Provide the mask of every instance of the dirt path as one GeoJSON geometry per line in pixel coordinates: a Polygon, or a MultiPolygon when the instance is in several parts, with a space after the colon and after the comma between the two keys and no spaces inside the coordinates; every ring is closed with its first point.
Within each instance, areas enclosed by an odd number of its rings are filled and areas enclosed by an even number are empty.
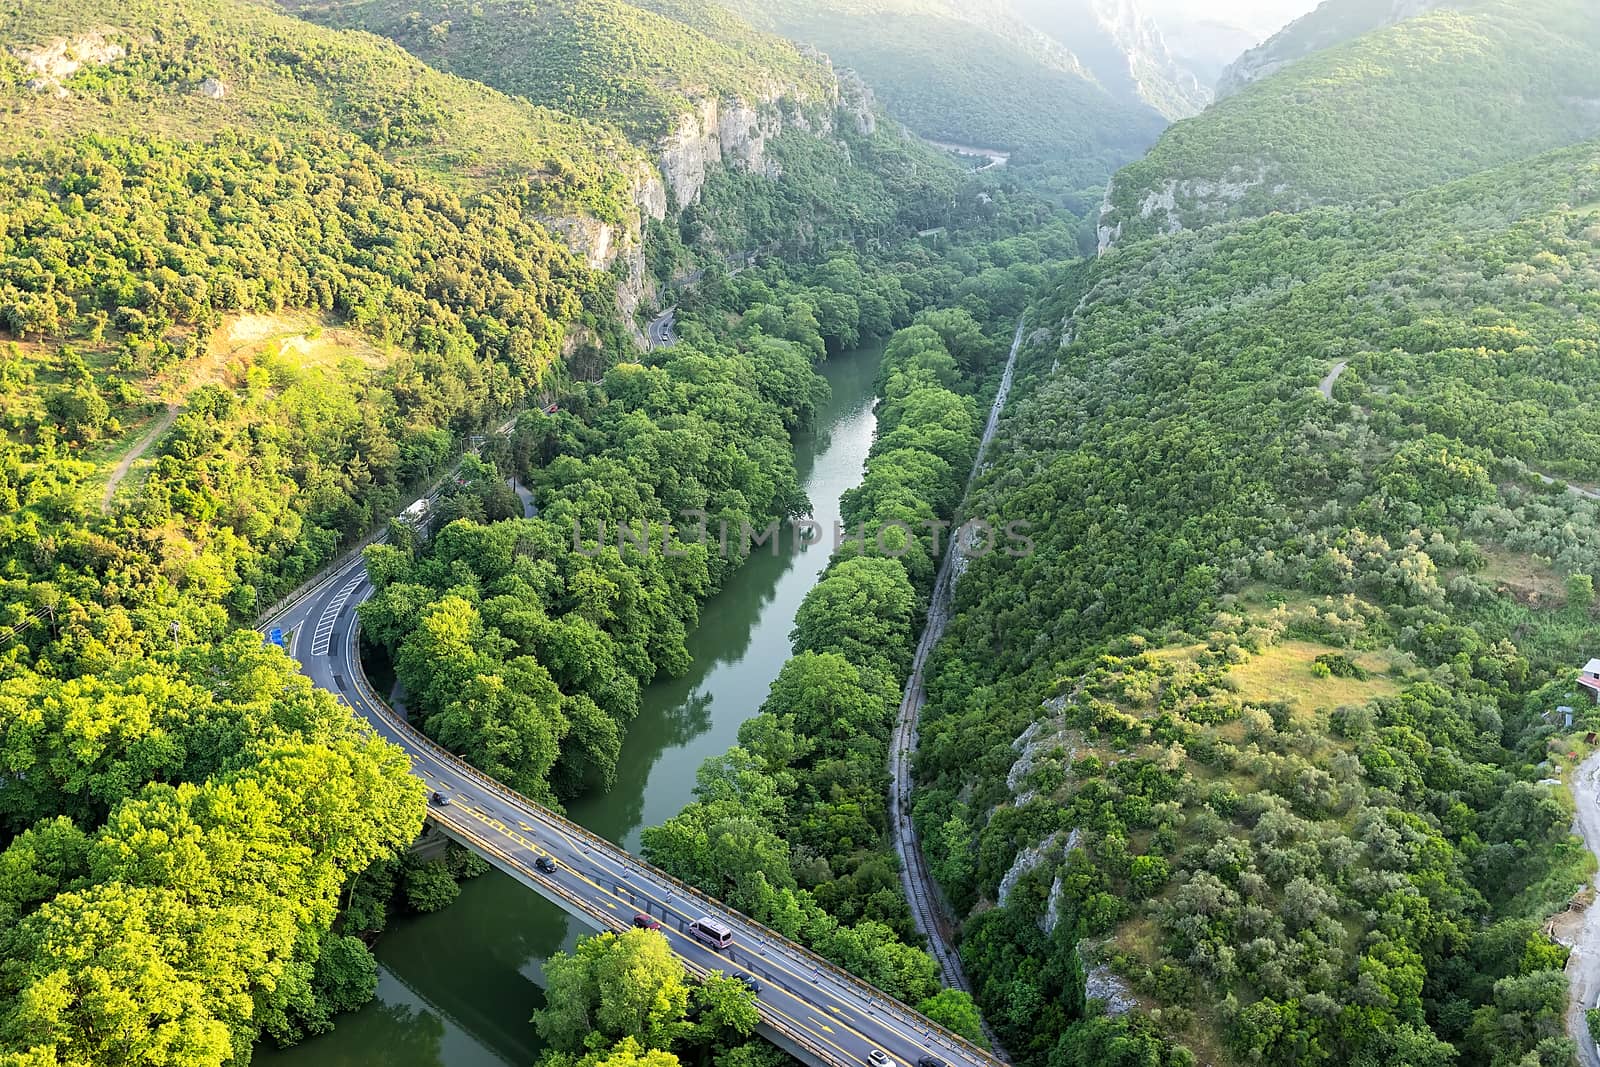
{"type": "MultiPolygon", "coordinates": [[[[939,965],[945,986],[970,992],[971,988],[954,945],[954,921],[927,864],[909,812],[912,783],[912,761],[918,742],[918,721],[926,695],[923,676],[927,660],[943,634],[949,616],[962,550],[953,535],[945,552],[930,601],[928,619],[917,648],[890,746],[890,814],[896,849],[901,861],[902,882],[917,928],[927,939],[930,950],[939,965]]],[[[982,468],[984,455],[995,433],[1012,384],[1016,360],[1022,340],[1023,324],[1019,322],[999,389],[995,397],[967,485],[967,493],[982,468]]],[[[985,1034],[998,1056],[1006,1060],[1007,1054],[985,1022],[985,1034]]]]}
{"type": "MultiPolygon", "coordinates": [[[[1600,501],[1600,491],[1568,483],[1566,487],[1570,493],[1592,500],[1600,501]]],[[[1539,472],[1533,472],[1546,485],[1557,485],[1558,479],[1539,472]]]]}
{"type": "Polygon", "coordinates": [[[109,512],[116,489],[129,472],[131,468],[172,425],[181,409],[180,405],[169,402],[165,411],[138,442],[134,445],[113,470],[105,488],[101,503],[101,509],[103,513],[109,512]]]}
{"type": "MultiPolygon", "coordinates": [[[[1578,1045],[1578,1061],[1581,1067],[1600,1067],[1600,1055],[1588,1033],[1585,1012],[1600,996],[1600,901],[1589,906],[1583,916],[1581,929],[1566,968],[1569,986],[1566,1020],[1568,1034],[1578,1045]]],[[[1570,783],[1570,789],[1575,805],[1575,829],[1583,838],[1590,850],[1600,857],[1600,751],[1588,757],[1576,770],[1570,783]]],[[[1596,874],[1592,887],[1600,892],[1600,874],[1596,874]]]]}
{"type": "Polygon", "coordinates": [[[1322,381],[1319,387],[1322,394],[1328,400],[1333,400],[1333,390],[1339,379],[1347,369],[1349,364],[1349,360],[1343,360],[1335,364],[1329,373],[1322,381]]]}

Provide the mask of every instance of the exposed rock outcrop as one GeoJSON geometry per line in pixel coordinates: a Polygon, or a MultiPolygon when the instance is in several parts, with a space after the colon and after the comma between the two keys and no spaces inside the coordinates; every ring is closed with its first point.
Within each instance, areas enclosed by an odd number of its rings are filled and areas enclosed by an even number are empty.
{"type": "Polygon", "coordinates": [[[660,145],[659,162],[674,208],[681,209],[697,201],[710,167],[719,163],[741,170],[777,178],[780,168],[766,158],[766,142],[791,128],[822,134],[831,133],[831,125],[822,127],[797,108],[786,113],[780,102],[781,93],[774,91],[758,102],[712,98],[700,100],[692,111],[682,115],[676,128],[660,145]]]}
{"type": "MultiPolygon", "coordinates": [[[[1158,188],[1150,189],[1139,204],[1137,215],[1139,222],[1151,224],[1138,227],[1139,232],[1172,234],[1222,220],[1253,191],[1268,184],[1270,167],[1262,161],[1253,171],[1236,166],[1225,176],[1217,178],[1168,179],[1158,188]]],[[[1128,219],[1120,216],[1114,202],[1116,188],[1114,179],[1107,191],[1097,228],[1099,254],[1104,255],[1121,237],[1128,219]]],[[[1271,190],[1276,198],[1290,192],[1288,185],[1277,184],[1271,190]]],[[[1282,205],[1285,210],[1293,209],[1292,201],[1282,205]]]]}
{"type": "Polygon", "coordinates": [[[103,66],[126,56],[125,46],[108,39],[107,31],[97,30],[72,38],[61,38],[33,47],[10,47],[11,54],[23,64],[25,71],[36,76],[27,82],[31,91],[65,97],[70,93],[62,83],[86,66],[103,66]]]}
{"type": "Polygon", "coordinates": [[[228,95],[228,86],[216,77],[207,77],[198,88],[201,95],[214,100],[222,100],[228,95]]]}
{"type": "MultiPolygon", "coordinates": [[[[1121,977],[1113,972],[1105,963],[1085,967],[1085,1000],[1102,1000],[1107,1014],[1112,1016],[1123,1015],[1139,1007],[1130,985],[1121,977]]],[[[1081,960],[1083,946],[1080,941],[1079,950],[1081,960]]]]}

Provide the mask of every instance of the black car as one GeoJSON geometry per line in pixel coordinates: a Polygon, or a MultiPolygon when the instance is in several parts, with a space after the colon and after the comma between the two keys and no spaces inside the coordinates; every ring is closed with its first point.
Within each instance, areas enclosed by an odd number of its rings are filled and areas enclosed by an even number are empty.
{"type": "Polygon", "coordinates": [[[432,803],[441,806],[445,806],[451,803],[450,798],[438,791],[433,791],[431,798],[432,803]]]}
{"type": "Polygon", "coordinates": [[[946,1067],[945,1062],[938,1058],[930,1055],[922,1055],[917,1061],[917,1067],[946,1067]]]}
{"type": "Polygon", "coordinates": [[[554,860],[550,856],[541,855],[535,859],[534,865],[537,870],[544,873],[553,873],[557,870],[557,866],[554,860]]]}
{"type": "Polygon", "coordinates": [[[738,979],[744,987],[753,994],[759,994],[761,987],[760,982],[752,976],[748,975],[741,975],[738,979]]]}

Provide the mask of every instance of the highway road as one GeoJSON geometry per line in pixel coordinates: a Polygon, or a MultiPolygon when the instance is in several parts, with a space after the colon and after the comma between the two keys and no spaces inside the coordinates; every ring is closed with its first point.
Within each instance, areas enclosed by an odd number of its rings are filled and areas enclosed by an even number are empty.
{"type": "Polygon", "coordinates": [[[675,321],[675,308],[668,308],[648,324],[646,333],[651,350],[670,346],[676,343],[677,338],[674,331],[675,321]]]}
{"type": "Polygon", "coordinates": [[[606,841],[477,772],[406,724],[370,687],[359,664],[357,606],[374,593],[359,558],[329,576],[264,626],[292,633],[289,650],[315,684],[331,692],[409,754],[413,771],[447,802],[430,802],[429,816],[443,831],[515,878],[598,929],[625,930],[640,912],[662,921],[663,933],[694,975],[721,972],[752,977],[758,984],[763,1035],[809,1064],[872,1067],[868,1052],[881,1048],[893,1067],[915,1067],[927,1055],[955,1067],[997,1067],[997,1059],[802,948],[715,902],[606,841]],[[687,935],[687,925],[697,917],[717,918],[735,932],[732,947],[719,953],[687,935]],[[554,872],[538,871],[534,862],[542,856],[554,860],[554,872]]]}

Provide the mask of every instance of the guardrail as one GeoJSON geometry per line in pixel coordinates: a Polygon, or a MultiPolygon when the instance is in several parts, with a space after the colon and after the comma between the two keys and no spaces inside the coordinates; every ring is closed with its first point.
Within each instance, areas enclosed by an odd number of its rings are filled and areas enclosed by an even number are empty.
{"type": "MultiPolygon", "coordinates": [[[[359,656],[351,657],[351,676],[364,695],[392,727],[412,739],[415,744],[504,800],[519,805],[572,836],[585,841],[618,859],[622,866],[632,865],[643,873],[700,903],[709,911],[720,913],[748,926],[756,927],[772,945],[855,988],[870,1002],[878,1001],[903,1007],[903,1017],[953,1051],[962,1052],[975,1062],[993,1067],[1006,1067],[990,1052],[886,995],[859,977],[849,973],[813,951],[742,915],[698,889],[502,784],[433,741],[375,694],[360,667],[359,656]]],[[[359,618],[350,640],[359,639],[359,618]]]]}

